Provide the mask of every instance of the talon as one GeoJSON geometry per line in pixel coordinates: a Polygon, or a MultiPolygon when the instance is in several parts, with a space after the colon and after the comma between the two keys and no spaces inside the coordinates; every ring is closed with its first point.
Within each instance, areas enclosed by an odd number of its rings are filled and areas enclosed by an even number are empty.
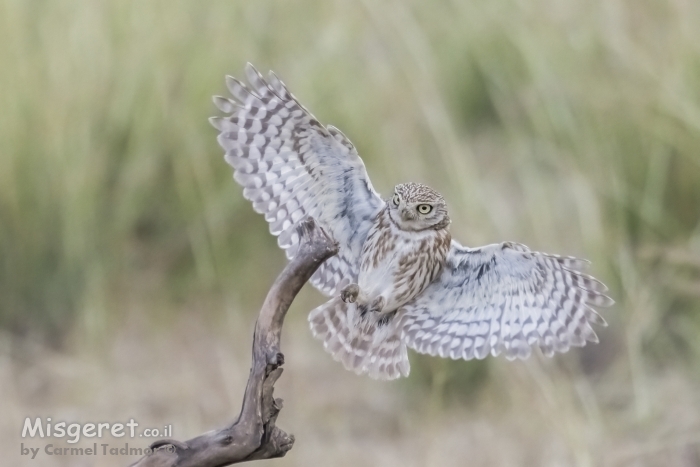
{"type": "Polygon", "coordinates": [[[378,313],[382,311],[385,305],[385,300],[383,296],[380,296],[374,300],[371,304],[369,308],[369,311],[378,313]]]}
{"type": "Polygon", "coordinates": [[[342,300],[346,303],[353,303],[356,301],[359,294],[359,286],[356,284],[351,284],[342,289],[340,295],[342,300]]]}

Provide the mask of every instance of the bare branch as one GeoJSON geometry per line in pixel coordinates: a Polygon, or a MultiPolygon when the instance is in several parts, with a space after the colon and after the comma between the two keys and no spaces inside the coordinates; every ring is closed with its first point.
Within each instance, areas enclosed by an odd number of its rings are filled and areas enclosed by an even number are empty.
{"type": "Polygon", "coordinates": [[[307,218],[297,227],[300,240],[298,251],[273,284],[262,307],[255,327],[253,343],[253,362],[245,393],[241,411],[236,421],[226,428],[209,432],[184,442],[173,440],[159,440],[150,445],[153,452],[134,463],[131,467],[218,467],[246,461],[282,457],[292,448],[295,436],[286,433],[274,425],[283,400],[273,398],[273,386],[281,374],[284,358],[280,350],[280,339],[284,318],[293,300],[302,287],[324,261],[338,252],[338,246],[311,218],[307,218]]]}

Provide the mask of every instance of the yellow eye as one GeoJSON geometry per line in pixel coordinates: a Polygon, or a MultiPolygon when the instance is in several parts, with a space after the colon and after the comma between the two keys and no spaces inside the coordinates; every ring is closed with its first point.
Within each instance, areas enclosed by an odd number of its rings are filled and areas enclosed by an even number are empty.
{"type": "Polygon", "coordinates": [[[395,206],[399,206],[400,200],[400,199],[398,194],[395,194],[393,198],[393,203],[395,206]]]}
{"type": "Polygon", "coordinates": [[[423,214],[427,214],[432,211],[432,206],[431,206],[427,204],[422,204],[417,207],[419,213],[423,214]]]}

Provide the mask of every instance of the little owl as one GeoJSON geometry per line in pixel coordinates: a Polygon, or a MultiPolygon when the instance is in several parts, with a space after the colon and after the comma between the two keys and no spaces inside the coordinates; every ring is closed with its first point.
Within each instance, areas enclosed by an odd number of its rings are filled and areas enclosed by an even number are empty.
{"type": "Polygon", "coordinates": [[[250,63],[245,69],[249,87],[229,76],[226,84],[234,99],[214,97],[215,105],[227,115],[210,119],[219,132],[218,141],[225,151],[225,159],[234,169],[234,178],[243,188],[243,194],[270,224],[270,230],[290,260],[298,248],[297,224],[309,215],[339,243],[340,253],[323,263],[309,281],[331,299],[308,314],[312,334],[323,341],[325,349],[348,369],[378,379],[391,379],[409,375],[408,348],[435,356],[469,360],[504,353],[508,359],[527,358],[536,344],[547,357],[598,339],[590,324],[606,324],[592,307],[610,306],[613,302],[606,294],[607,288],[596,279],[579,271],[587,264],[583,260],[531,251],[524,245],[508,242],[475,248],[466,247],[453,240],[448,230],[450,220],[444,198],[431,188],[414,182],[397,185],[389,199],[384,201],[372,187],[364,165],[351,141],[336,128],[322,125],[298,101],[272,72],[266,81],[250,63]]]}

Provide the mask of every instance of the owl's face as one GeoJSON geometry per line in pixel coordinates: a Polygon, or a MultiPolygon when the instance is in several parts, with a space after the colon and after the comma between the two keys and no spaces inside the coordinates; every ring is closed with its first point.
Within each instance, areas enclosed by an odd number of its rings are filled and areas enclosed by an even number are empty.
{"type": "Polygon", "coordinates": [[[419,231],[427,229],[442,229],[447,227],[450,222],[445,201],[439,193],[424,185],[412,182],[396,185],[393,196],[388,201],[389,213],[392,219],[402,230],[419,231]]]}

